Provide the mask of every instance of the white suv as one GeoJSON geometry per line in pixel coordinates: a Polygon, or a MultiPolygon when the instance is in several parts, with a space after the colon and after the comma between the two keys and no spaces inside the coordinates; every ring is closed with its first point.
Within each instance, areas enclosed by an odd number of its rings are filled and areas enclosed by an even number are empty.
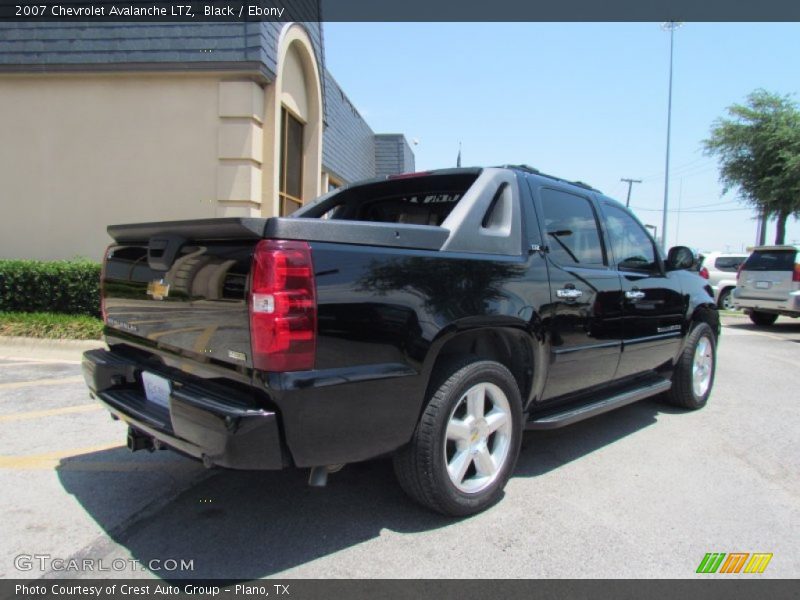
{"type": "Polygon", "coordinates": [[[715,300],[720,309],[734,310],[731,293],[737,284],[736,275],[739,268],[749,256],[745,254],[713,252],[704,257],[699,269],[699,274],[708,280],[713,291],[715,300]]]}
{"type": "Polygon", "coordinates": [[[781,246],[764,246],[756,247],[739,270],[736,288],[733,293],[733,306],[746,310],[754,324],[764,326],[773,324],[779,315],[794,317],[800,317],[800,246],[785,245],[781,246]]]}

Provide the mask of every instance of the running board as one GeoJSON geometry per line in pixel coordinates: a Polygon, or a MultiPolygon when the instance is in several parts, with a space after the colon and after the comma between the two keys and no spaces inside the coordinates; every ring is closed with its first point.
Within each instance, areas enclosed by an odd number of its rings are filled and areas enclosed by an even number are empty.
{"type": "Polygon", "coordinates": [[[617,394],[613,396],[575,407],[568,407],[562,411],[541,416],[536,416],[526,424],[526,430],[543,430],[559,428],[627,405],[643,399],[670,390],[671,382],[667,380],[661,380],[636,389],[617,394]]]}

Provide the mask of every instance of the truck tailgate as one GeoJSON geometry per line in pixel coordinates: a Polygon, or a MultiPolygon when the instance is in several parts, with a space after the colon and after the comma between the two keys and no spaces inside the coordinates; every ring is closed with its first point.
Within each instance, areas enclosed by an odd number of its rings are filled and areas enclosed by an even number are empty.
{"type": "Polygon", "coordinates": [[[110,227],[109,232],[118,242],[107,250],[103,279],[103,304],[108,327],[148,340],[166,348],[204,360],[214,360],[236,365],[251,365],[251,347],[246,289],[253,249],[263,230],[263,219],[237,220],[218,219],[212,229],[207,221],[166,223],[155,225],[110,227]]]}

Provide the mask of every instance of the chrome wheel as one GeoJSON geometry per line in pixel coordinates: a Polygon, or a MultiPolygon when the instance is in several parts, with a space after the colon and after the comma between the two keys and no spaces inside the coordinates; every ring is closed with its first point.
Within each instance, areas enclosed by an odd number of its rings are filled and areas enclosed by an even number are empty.
{"type": "Polygon", "coordinates": [[[447,422],[444,458],[450,480],[458,490],[467,493],[477,493],[489,487],[499,476],[508,459],[512,435],[512,423],[511,408],[507,396],[497,385],[487,382],[477,384],[468,389],[456,404],[447,422]]]}
{"type": "Polygon", "coordinates": [[[709,389],[714,367],[713,353],[714,351],[712,342],[706,336],[702,336],[698,341],[695,351],[692,366],[692,385],[695,396],[699,398],[703,397],[709,389]]]}

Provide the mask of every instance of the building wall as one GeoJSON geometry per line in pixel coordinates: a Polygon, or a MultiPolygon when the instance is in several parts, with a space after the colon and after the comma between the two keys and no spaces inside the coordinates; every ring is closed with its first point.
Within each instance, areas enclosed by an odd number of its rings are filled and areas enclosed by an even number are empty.
{"type": "MultiPolygon", "coordinates": [[[[320,23],[141,23],[0,23],[0,258],[18,257],[47,259],[83,256],[97,259],[110,241],[105,231],[108,224],[231,216],[272,216],[278,213],[279,115],[284,104],[304,121],[303,198],[306,202],[327,189],[329,180],[344,183],[413,169],[413,156],[403,136],[376,136],[324,67],[324,38],[320,23]]],[[[310,15],[320,4],[315,0],[301,0],[310,15]]]]}
{"type": "Polygon", "coordinates": [[[386,176],[399,173],[408,172],[413,172],[415,168],[415,164],[413,152],[408,144],[404,135],[400,134],[379,134],[375,136],[375,176],[386,176]]]}
{"type": "Polygon", "coordinates": [[[323,168],[342,183],[347,183],[375,176],[375,139],[374,132],[364,120],[329,72],[325,72],[326,104],[326,125],[324,133],[322,162],[323,168]]]}
{"type": "Polygon", "coordinates": [[[105,232],[106,225],[123,222],[214,217],[217,211],[221,119],[219,115],[219,76],[142,75],[136,77],[113,75],[4,76],[0,88],[0,129],[4,142],[0,146],[0,206],[0,256],[6,258],[65,258],[78,255],[98,259],[110,239],[105,232]]]}

